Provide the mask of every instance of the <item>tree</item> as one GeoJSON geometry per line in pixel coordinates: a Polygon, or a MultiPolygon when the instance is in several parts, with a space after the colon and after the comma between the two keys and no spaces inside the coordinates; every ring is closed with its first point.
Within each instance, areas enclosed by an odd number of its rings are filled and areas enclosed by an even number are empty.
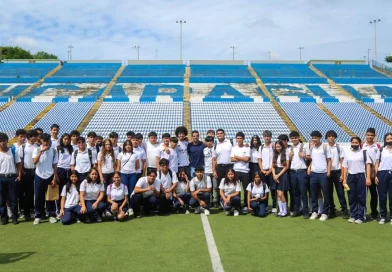
{"type": "Polygon", "coordinates": [[[34,55],[34,59],[58,59],[58,57],[56,55],[47,53],[48,52],[40,51],[35,54],[34,55]]]}
{"type": "Polygon", "coordinates": [[[385,61],[391,63],[392,63],[392,55],[390,56],[385,57],[385,61]]]}

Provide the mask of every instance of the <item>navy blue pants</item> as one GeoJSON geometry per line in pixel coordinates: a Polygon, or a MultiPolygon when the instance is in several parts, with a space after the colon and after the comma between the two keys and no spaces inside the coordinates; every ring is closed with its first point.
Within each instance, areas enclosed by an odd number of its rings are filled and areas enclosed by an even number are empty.
{"type": "MultiPolygon", "coordinates": [[[[184,203],[184,207],[186,211],[187,210],[189,209],[189,203],[191,196],[191,194],[189,193],[185,193],[183,196],[179,197],[184,203]]],[[[181,207],[181,205],[180,201],[176,198],[173,199],[173,204],[176,209],[177,207],[177,209],[181,207]]]]}
{"type": "Polygon", "coordinates": [[[228,206],[225,206],[223,199],[221,198],[220,202],[222,207],[225,211],[231,211],[232,208],[239,210],[241,205],[240,196],[235,196],[230,199],[230,202],[228,206]]]}
{"type": "Polygon", "coordinates": [[[132,209],[134,210],[135,215],[140,215],[140,209],[142,205],[144,209],[144,213],[148,213],[151,209],[156,209],[159,205],[160,207],[160,199],[158,198],[154,195],[149,196],[145,198],[143,196],[141,193],[137,193],[132,196],[130,201],[132,209]]]}
{"type": "Polygon", "coordinates": [[[85,172],[87,173],[78,173],[78,190],[80,185],[87,177],[88,177],[89,173],[90,172],[85,172]]]}
{"type": "Polygon", "coordinates": [[[253,211],[253,215],[260,217],[265,217],[266,215],[266,208],[268,203],[265,201],[258,202],[256,201],[252,201],[250,204],[251,207],[253,211]]]}
{"type": "MultiPolygon", "coordinates": [[[[59,194],[60,196],[63,188],[69,180],[70,169],[60,168],[59,169],[58,167],[57,172],[59,179],[59,194]]],[[[57,213],[59,213],[60,205],[60,200],[58,200],[57,202],[56,200],[57,213]]],[[[61,200],[61,197],[60,198],[61,200]]]]}
{"type": "MultiPolygon", "coordinates": [[[[21,182],[20,186],[23,195],[23,209],[25,217],[30,217],[30,213],[34,208],[34,176],[35,178],[34,170],[27,170],[23,176],[22,182],[21,182]]],[[[19,207],[21,211],[22,207],[19,207]]]]}
{"type": "Polygon", "coordinates": [[[170,211],[172,204],[173,206],[173,202],[172,198],[167,199],[166,196],[167,195],[163,192],[161,192],[160,197],[160,209],[159,207],[160,212],[167,213],[170,211]]]}
{"type": "Polygon", "coordinates": [[[309,208],[308,207],[308,196],[307,192],[308,186],[308,180],[307,176],[306,169],[301,169],[297,170],[290,170],[290,184],[291,196],[293,199],[293,210],[296,212],[300,212],[301,202],[302,200],[302,211],[307,213],[309,208]]]}
{"type": "Polygon", "coordinates": [[[387,213],[387,199],[389,196],[389,207],[390,213],[392,210],[392,171],[388,171],[386,170],[384,171],[378,171],[377,175],[378,179],[379,182],[377,187],[379,199],[380,211],[380,217],[384,219],[386,219],[387,213]]]}
{"type": "MultiPolygon", "coordinates": [[[[274,185],[275,181],[273,181],[272,174],[268,175],[262,175],[262,182],[268,185],[269,189],[270,189],[270,193],[272,200],[272,208],[276,208],[277,206],[277,193],[275,187],[271,185],[273,185],[274,185]],[[274,188],[273,190],[271,187],[271,186],[274,188]]],[[[268,201],[267,202],[268,204],[268,201]]]]}
{"type": "MultiPolygon", "coordinates": [[[[240,182],[241,182],[243,189],[244,192],[246,192],[246,189],[249,184],[249,173],[239,172],[237,170],[237,177],[240,182]]],[[[245,193],[244,196],[244,207],[247,207],[247,193],[245,193]]]]}
{"type": "Polygon", "coordinates": [[[350,208],[351,217],[357,220],[358,219],[364,222],[366,219],[366,193],[367,195],[366,186],[366,178],[364,173],[357,174],[348,174],[347,183],[350,188],[348,192],[350,208]]]}
{"type": "MultiPolygon", "coordinates": [[[[124,199],[122,200],[114,200],[115,204],[116,202],[119,208],[123,203],[124,201],[124,199]]],[[[122,210],[124,213],[128,211],[128,204],[126,204],[122,209],[122,210]]],[[[112,212],[111,208],[112,204],[111,205],[109,202],[108,207],[110,211],[111,212],[112,212]]]]}
{"type": "Polygon", "coordinates": [[[130,197],[135,187],[137,181],[136,177],[136,173],[131,174],[127,174],[121,173],[121,183],[127,186],[128,190],[128,196],[130,197]]]}
{"type": "Polygon", "coordinates": [[[73,214],[79,218],[81,217],[81,213],[80,212],[81,207],[80,205],[76,205],[69,208],[64,208],[64,214],[61,218],[61,221],[63,225],[69,225],[71,222],[72,216],[73,214]]]}
{"type": "Polygon", "coordinates": [[[85,205],[87,209],[87,215],[90,216],[94,216],[98,214],[100,215],[101,214],[105,211],[106,207],[105,203],[103,202],[99,202],[96,209],[95,209],[91,206],[97,201],[95,200],[85,200],[85,205]]]}
{"type": "MultiPolygon", "coordinates": [[[[35,199],[35,218],[42,218],[45,213],[45,202],[46,194],[48,187],[51,183],[53,180],[53,175],[47,179],[43,179],[37,175],[35,175],[34,183],[35,199]]],[[[49,217],[56,217],[56,201],[46,201],[46,209],[49,214],[49,217]]]]}
{"type": "Polygon", "coordinates": [[[16,175],[13,177],[6,178],[4,177],[0,178],[0,210],[1,218],[5,218],[8,219],[6,201],[9,200],[12,213],[12,218],[13,220],[17,219],[18,215],[18,204],[17,200],[18,192],[18,182],[14,181],[16,180],[16,175]]]}
{"type": "Polygon", "coordinates": [[[321,189],[323,196],[323,201],[324,201],[322,209],[322,214],[328,215],[329,213],[329,206],[330,192],[329,190],[330,186],[328,183],[327,174],[325,173],[317,173],[311,172],[310,177],[311,198],[312,208],[312,212],[318,212],[318,200],[319,190],[321,189]]]}
{"type": "MultiPolygon", "coordinates": [[[[210,207],[210,200],[211,194],[208,192],[205,192],[198,194],[198,198],[202,200],[206,203],[207,207],[205,208],[209,209],[210,207]]],[[[200,206],[200,203],[194,198],[192,196],[189,202],[190,207],[195,208],[200,206]]]]}
{"type": "Polygon", "coordinates": [[[330,205],[330,209],[331,211],[335,211],[335,207],[333,193],[333,188],[335,185],[335,187],[341,208],[342,212],[347,210],[347,204],[346,200],[343,185],[341,181],[340,183],[341,170],[333,170],[328,178],[330,187],[330,200],[329,198],[330,205]]]}

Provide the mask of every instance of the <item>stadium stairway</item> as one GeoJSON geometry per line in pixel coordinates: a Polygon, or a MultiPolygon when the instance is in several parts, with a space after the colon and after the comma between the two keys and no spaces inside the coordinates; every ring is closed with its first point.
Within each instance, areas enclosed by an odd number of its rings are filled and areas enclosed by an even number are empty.
{"type": "Polygon", "coordinates": [[[268,98],[270,99],[270,103],[279,114],[284,122],[288,128],[292,131],[294,130],[299,132],[300,136],[300,140],[305,141],[305,140],[299,129],[297,129],[293,122],[291,120],[286,113],[279,105],[275,99],[268,90],[266,86],[264,84],[261,79],[254,70],[251,66],[248,66],[248,69],[252,75],[256,80],[256,82],[259,87],[268,98]]]}
{"type": "Polygon", "coordinates": [[[63,67],[59,64],[58,66],[53,69],[49,72],[43,77],[35,83],[31,85],[22,92],[12,100],[0,107],[0,112],[6,109],[13,104],[16,100],[16,99],[26,95],[27,94],[34,89],[38,87],[43,83],[45,79],[51,76],[63,67]]]}
{"type": "MultiPolygon", "coordinates": [[[[357,99],[356,99],[346,90],[341,86],[337,84],[332,80],[327,77],[326,75],[316,68],[309,62],[308,65],[312,70],[320,76],[321,76],[327,79],[329,84],[339,90],[346,96],[351,97],[355,99],[358,104],[378,118],[385,123],[392,127],[392,121],[386,118],[370,107],[361,101],[357,99]]],[[[321,107],[319,103],[319,107],[344,130],[348,133],[347,134],[351,136],[351,135],[348,130],[347,132],[344,127],[345,125],[338,120],[333,114],[326,109],[326,107],[322,106],[321,107]],[[336,121],[338,121],[344,126],[342,126],[336,121]]]]}
{"type": "Polygon", "coordinates": [[[121,75],[125,68],[125,67],[126,66],[122,65],[111,80],[100,97],[99,97],[90,110],[86,115],[86,116],[83,120],[79,125],[77,129],[77,130],[81,132],[84,131],[87,126],[95,114],[101,106],[103,102],[103,98],[109,94],[111,89],[115,84],[117,80],[121,75]]]}
{"type": "Polygon", "coordinates": [[[375,66],[372,66],[371,68],[379,73],[380,73],[386,76],[391,78],[392,77],[392,73],[388,71],[375,66]]]}
{"type": "Polygon", "coordinates": [[[190,68],[191,67],[187,66],[185,71],[184,78],[184,93],[183,116],[183,120],[184,126],[189,130],[187,131],[191,131],[191,112],[190,99],[189,84],[190,72],[190,68]]]}
{"type": "Polygon", "coordinates": [[[321,103],[317,103],[318,107],[328,115],[339,127],[351,137],[357,136],[356,135],[353,131],[352,131],[342,122],[341,122],[339,118],[338,118],[329,110],[321,103]]]}

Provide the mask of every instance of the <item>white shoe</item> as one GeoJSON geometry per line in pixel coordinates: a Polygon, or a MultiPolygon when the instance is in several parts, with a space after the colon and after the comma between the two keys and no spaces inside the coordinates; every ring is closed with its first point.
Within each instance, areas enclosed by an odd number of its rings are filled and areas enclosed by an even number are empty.
{"type": "Polygon", "coordinates": [[[35,218],[33,222],[33,225],[39,225],[41,220],[40,218],[35,218]]]}
{"type": "Polygon", "coordinates": [[[234,216],[239,216],[239,211],[238,210],[234,210],[234,216]]]}
{"type": "Polygon", "coordinates": [[[356,224],[361,224],[364,222],[362,220],[358,219],[353,222],[356,224]]]}
{"type": "Polygon", "coordinates": [[[204,209],[204,213],[206,216],[210,215],[210,211],[208,209],[204,209]]]}
{"type": "Polygon", "coordinates": [[[355,218],[351,218],[349,219],[348,220],[349,223],[354,223],[355,222],[355,218]]]}
{"type": "Polygon", "coordinates": [[[132,208],[129,208],[128,210],[128,214],[129,216],[133,216],[134,214],[134,212],[132,208]]]}
{"type": "Polygon", "coordinates": [[[384,223],[385,225],[386,220],[383,218],[382,217],[379,221],[379,224],[383,225],[384,223]]]}
{"type": "Polygon", "coordinates": [[[196,214],[200,214],[200,206],[198,207],[196,207],[194,213],[196,214]]]}
{"type": "Polygon", "coordinates": [[[310,220],[316,220],[318,218],[318,214],[315,212],[313,212],[310,218],[310,220]]]}
{"type": "Polygon", "coordinates": [[[112,216],[111,212],[108,210],[106,210],[105,214],[104,212],[105,217],[109,217],[112,216]]]}
{"type": "Polygon", "coordinates": [[[190,214],[190,212],[191,211],[187,210],[185,212],[186,215],[190,214]]]}
{"type": "Polygon", "coordinates": [[[7,207],[7,214],[9,218],[12,218],[12,214],[13,216],[11,208],[9,207],[7,207]]]}
{"type": "Polygon", "coordinates": [[[246,214],[248,213],[248,208],[246,207],[245,206],[242,210],[243,213],[246,214]]]}
{"type": "Polygon", "coordinates": [[[56,223],[57,223],[57,219],[54,217],[49,217],[49,222],[53,224],[56,223]]]}
{"type": "Polygon", "coordinates": [[[277,208],[272,208],[272,213],[277,213],[277,208]]]}
{"type": "Polygon", "coordinates": [[[228,217],[231,213],[231,211],[227,211],[225,212],[228,217]]]}
{"type": "Polygon", "coordinates": [[[322,214],[319,220],[322,221],[326,221],[328,219],[328,215],[324,214],[322,214]]]}
{"type": "Polygon", "coordinates": [[[283,215],[283,213],[282,212],[278,212],[277,215],[279,217],[283,215]]]}
{"type": "Polygon", "coordinates": [[[76,220],[76,223],[81,223],[81,221],[78,217],[76,220]]]}

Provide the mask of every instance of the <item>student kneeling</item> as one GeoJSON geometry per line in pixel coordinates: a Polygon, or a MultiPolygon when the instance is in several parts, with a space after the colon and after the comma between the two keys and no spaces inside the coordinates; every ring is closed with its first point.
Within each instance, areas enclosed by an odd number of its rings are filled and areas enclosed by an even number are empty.
{"type": "Polygon", "coordinates": [[[246,188],[248,196],[248,210],[253,211],[253,215],[261,217],[265,217],[266,213],[266,209],[268,202],[268,198],[269,190],[265,183],[262,182],[262,173],[260,172],[256,172],[254,176],[254,178],[253,182],[249,184],[247,188],[246,188]]]}
{"type": "Polygon", "coordinates": [[[78,184],[78,176],[76,171],[72,171],[69,178],[70,180],[63,188],[61,194],[61,208],[59,216],[63,225],[70,225],[73,215],[76,216],[78,224],[80,222],[79,218],[81,214],[80,209],[81,211],[81,207],[79,204],[79,192],[77,188],[78,184]]]}
{"type": "Polygon", "coordinates": [[[121,183],[121,172],[115,172],[112,179],[114,181],[107,188],[107,200],[110,206],[110,210],[113,215],[114,221],[122,221],[125,219],[128,208],[128,189],[126,185],[121,183]]]}
{"type": "Polygon", "coordinates": [[[190,185],[190,189],[192,197],[189,203],[191,207],[195,208],[195,214],[200,214],[200,207],[203,207],[205,215],[210,215],[209,207],[210,209],[210,201],[212,184],[209,176],[204,175],[204,169],[201,167],[197,167],[195,170],[195,177],[191,180],[190,185]]]}
{"type": "Polygon", "coordinates": [[[229,169],[226,174],[226,175],[221,181],[219,186],[221,199],[220,201],[221,205],[226,212],[226,215],[230,215],[232,208],[234,208],[234,216],[239,216],[239,211],[241,203],[240,202],[240,195],[241,189],[240,182],[237,177],[236,173],[234,169],[229,169]]]}

